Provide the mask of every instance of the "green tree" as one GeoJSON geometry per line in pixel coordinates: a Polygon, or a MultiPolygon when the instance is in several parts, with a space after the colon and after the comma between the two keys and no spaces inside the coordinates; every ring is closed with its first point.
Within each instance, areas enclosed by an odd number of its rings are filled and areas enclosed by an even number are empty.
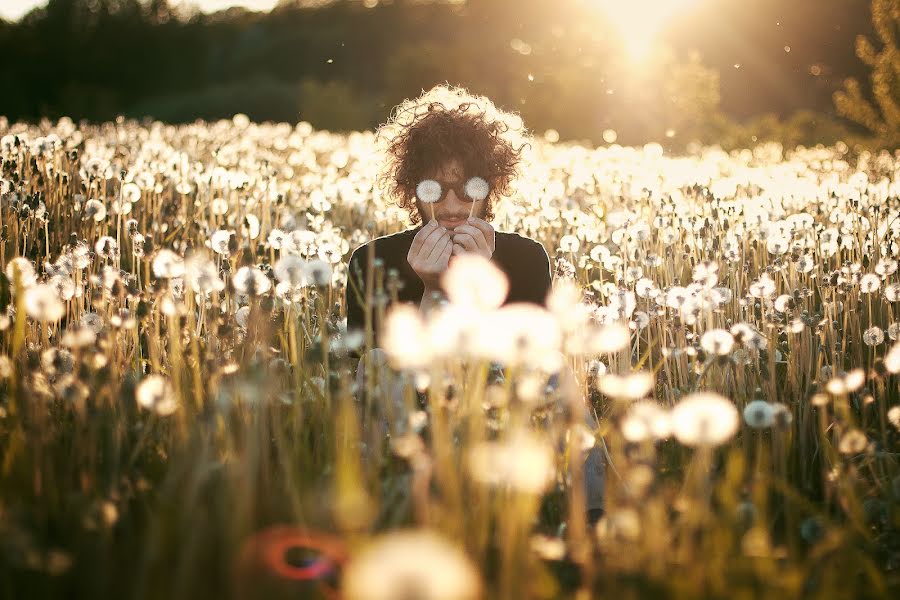
{"type": "Polygon", "coordinates": [[[882,49],[877,50],[872,42],[864,36],[858,36],[856,51],[859,58],[871,68],[871,89],[874,104],[864,97],[860,84],[855,78],[844,81],[844,88],[834,93],[834,103],[839,114],[864,126],[875,134],[878,143],[890,148],[900,147],[900,84],[900,50],[897,45],[900,34],[900,0],[872,0],[872,20],[882,49]]]}

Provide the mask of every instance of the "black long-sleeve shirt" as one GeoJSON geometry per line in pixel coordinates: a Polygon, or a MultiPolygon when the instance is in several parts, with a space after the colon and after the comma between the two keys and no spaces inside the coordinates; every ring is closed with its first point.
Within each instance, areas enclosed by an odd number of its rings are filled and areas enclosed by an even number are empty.
{"type": "MultiPolygon", "coordinates": [[[[414,237],[424,225],[415,228],[375,239],[355,249],[349,261],[348,280],[345,289],[345,304],[347,308],[347,330],[365,330],[366,269],[368,265],[368,248],[373,244],[375,257],[382,259],[385,278],[390,269],[396,269],[402,284],[398,292],[398,301],[419,304],[424,292],[424,284],[409,264],[407,256],[414,237]]],[[[551,286],[551,270],[548,254],[540,242],[516,233],[495,231],[495,250],[490,260],[505,273],[509,280],[509,290],[505,303],[528,302],[544,305],[551,286]]],[[[373,312],[372,321],[375,331],[375,347],[379,346],[378,326],[373,312]]]]}

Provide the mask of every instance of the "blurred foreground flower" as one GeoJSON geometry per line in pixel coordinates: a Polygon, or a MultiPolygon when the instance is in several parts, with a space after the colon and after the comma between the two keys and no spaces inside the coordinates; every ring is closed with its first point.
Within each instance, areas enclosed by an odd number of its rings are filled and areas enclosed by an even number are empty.
{"type": "Polygon", "coordinates": [[[61,319],[65,313],[65,307],[53,286],[46,284],[39,284],[31,287],[26,290],[24,298],[25,309],[28,316],[37,321],[46,322],[52,322],[61,319]]]}
{"type": "Polygon", "coordinates": [[[636,372],[624,376],[620,376],[615,374],[606,374],[599,377],[597,382],[599,390],[604,394],[610,397],[620,400],[639,400],[644,397],[652,391],[654,383],[654,378],[651,372],[636,372]]]}
{"type": "Polygon", "coordinates": [[[154,374],[146,377],[139,383],[136,389],[136,398],[139,405],[148,410],[154,412],[160,416],[167,416],[173,414],[177,408],[177,401],[175,395],[174,389],[168,379],[160,375],[154,374]]]}
{"type": "Polygon", "coordinates": [[[520,491],[537,494],[542,492],[552,481],[555,474],[554,455],[551,447],[542,439],[532,434],[520,432],[503,441],[491,442],[483,442],[472,447],[468,455],[468,466],[473,477],[480,482],[495,485],[508,485],[520,491]]]}
{"type": "Polygon", "coordinates": [[[733,437],[737,430],[739,423],[738,411],[731,401],[718,394],[711,392],[699,392],[687,396],[676,405],[672,411],[672,429],[675,436],[681,443],[690,446],[719,446],[733,437]]]}
{"type": "Polygon", "coordinates": [[[433,532],[422,530],[389,532],[376,539],[348,563],[342,581],[342,593],[345,600],[398,600],[402,599],[431,600],[471,600],[482,597],[480,577],[475,567],[461,549],[433,532]]]}
{"type": "Polygon", "coordinates": [[[509,283],[505,274],[493,263],[482,256],[474,254],[464,254],[455,258],[442,276],[442,283],[451,302],[457,305],[481,309],[493,309],[499,307],[506,298],[509,288],[509,283]]]}

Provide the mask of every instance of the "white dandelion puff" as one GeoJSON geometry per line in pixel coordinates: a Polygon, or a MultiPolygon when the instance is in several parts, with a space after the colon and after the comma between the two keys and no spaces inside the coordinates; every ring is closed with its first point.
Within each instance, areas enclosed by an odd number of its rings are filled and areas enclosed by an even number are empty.
{"type": "Polygon", "coordinates": [[[631,405],[620,425],[621,432],[627,441],[639,443],[644,441],[664,439],[671,434],[671,426],[669,412],[655,402],[649,401],[640,401],[631,405]]]}
{"type": "Polygon", "coordinates": [[[645,397],[652,391],[654,384],[654,378],[651,372],[642,371],[622,376],[615,374],[608,373],[598,378],[597,384],[600,391],[607,396],[620,400],[638,400],[645,397]]]}
{"type": "Polygon", "coordinates": [[[185,267],[183,258],[171,250],[163,248],[157,251],[152,263],[153,272],[155,277],[162,279],[171,279],[184,276],[185,267]]]}
{"type": "Polygon", "coordinates": [[[250,266],[244,266],[239,269],[232,278],[232,283],[236,291],[240,294],[248,296],[259,296],[268,292],[271,287],[271,282],[259,268],[250,266]]]}
{"type": "Polygon", "coordinates": [[[732,402],[720,395],[712,392],[697,392],[689,395],[680,401],[672,410],[672,431],[678,441],[688,446],[718,446],[730,440],[738,429],[739,419],[738,412],[732,402]]]}
{"type": "Polygon", "coordinates": [[[555,475],[555,462],[553,450],[547,442],[531,433],[517,432],[505,440],[479,443],[470,448],[468,455],[468,467],[474,479],[489,485],[508,486],[519,491],[536,494],[543,492],[552,482],[555,475]]]}
{"type": "Polygon", "coordinates": [[[61,319],[65,314],[65,306],[53,286],[46,284],[37,284],[27,289],[24,296],[25,310],[28,316],[37,321],[44,322],[52,322],[61,319]]]}
{"type": "Polygon", "coordinates": [[[426,179],[418,183],[416,187],[416,194],[418,199],[424,203],[428,203],[429,204],[437,202],[441,199],[441,192],[442,192],[440,183],[432,179],[426,179]]]}
{"type": "Polygon", "coordinates": [[[774,421],[774,410],[772,404],[764,400],[755,400],[746,404],[743,411],[744,420],[750,427],[759,429],[770,427],[774,421]]]}
{"type": "Polygon", "coordinates": [[[349,562],[344,570],[341,582],[341,596],[347,600],[396,600],[402,598],[415,598],[421,600],[476,600],[482,597],[482,586],[477,569],[461,548],[433,532],[426,530],[401,530],[384,534],[360,550],[349,562]]]}
{"type": "Polygon", "coordinates": [[[475,309],[488,310],[499,307],[506,298],[509,288],[508,277],[495,264],[482,256],[475,254],[464,254],[456,258],[442,275],[441,282],[451,302],[461,306],[475,309]]]}
{"type": "Polygon", "coordinates": [[[472,177],[466,182],[464,191],[469,198],[475,201],[484,200],[488,195],[490,191],[489,183],[483,178],[479,176],[472,177]]]}
{"type": "Polygon", "coordinates": [[[174,389],[169,380],[161,375],[154,374],[146,377],[138,384],[135,393],[136,400],[141,407],[160,416],[168,416],[174,413],[178,407],[174,389]]]}
{"type": "Polygon", "coordinates": [[[235,232],[228,230],[217,230],[210,236],[210,248],[219,255],[228,256],[229,252],[229,246],[231,237],[235,232]]]}
{"type": "Polygon", "coordinates": [[[297,287],[301,287],[307,285],[307,261],[295,255],[283,255],[275,264],[273,271],[275,276],[278,281],[297,287]]]}
{"type": "Polygon", "coordinates": [[[734,343],[734,338],[732,334],[726,330],[722,329],[713,329],[705,332],[701,338],[700,343],[701,347],[707,353],[711,355],[723,356],[731,353],[734,343]]]}
{"type": "Polygon", "coordinates": [[[885,337],[882,329],[877,326],[873,326],[865,330],[863,334],[863,342],[868,346],[874,346],[879,345],[883,342],[885,337]]]}
{"type": "Polygon", "coordinates": [[[31,286],[37,282],[37,277],[34,266],[29,260],[23,257],[15,257],[8,262],[5,269],[5,273],[11,284],[14,280],[14,270],[17,266],[19,273],[20,283],[24,289],[31,286]]]}

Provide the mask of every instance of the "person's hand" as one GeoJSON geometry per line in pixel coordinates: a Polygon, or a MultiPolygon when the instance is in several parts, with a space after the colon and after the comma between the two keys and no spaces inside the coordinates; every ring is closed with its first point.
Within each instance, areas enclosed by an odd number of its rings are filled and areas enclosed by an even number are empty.
{"type": "Polygon", "coordinates": [[[469,253],[476,253],[490,260],[495,249],[495,232],[492,226],[484,220],[474,217],[470,217],[467,222],[454,228],[452,235],[452,255],[458,255],[469,253]]]}
{"type": "Polygon", "coordinates": [[[436,220],[432,220],[416,234],[410,247],[407,258],[409,264],[422,281],[426,292],[440,289],[440,275],[447,269],[452,250],[450,231],[438,224],[436,220]]]}

